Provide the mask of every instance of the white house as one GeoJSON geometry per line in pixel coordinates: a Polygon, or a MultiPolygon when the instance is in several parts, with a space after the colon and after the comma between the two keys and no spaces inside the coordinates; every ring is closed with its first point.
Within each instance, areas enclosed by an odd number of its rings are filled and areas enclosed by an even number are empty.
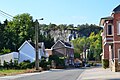
{"type": "MultiPolygon", "coordinates": [[[[30,60],[31,62],[35,61],[35,54],[36,56],[35,49],[35,44],[32,43],[28,41],[25,41],[20,47],[18,50],[19,50],[19,62],[21,62],[25,60],[30,60]]],[[[39,43],[39,44],[41,48],[40,47],[38,52],[39,54],[39,58],[40,60],[42,55],[43,56],[47,57],[46,54],[47,54],[45,50],[44,43],[43,42],[39,43]]]]}
{"type": "Polygon", "coordinates": [[[18,52],[10,52],[12,53],[5,54],[0,56],[0,62],[2,66],[4,62],[4,61],[9,62],[10,62],[11,58],[14,63],[14,60],[18,60],[18,52]]]}

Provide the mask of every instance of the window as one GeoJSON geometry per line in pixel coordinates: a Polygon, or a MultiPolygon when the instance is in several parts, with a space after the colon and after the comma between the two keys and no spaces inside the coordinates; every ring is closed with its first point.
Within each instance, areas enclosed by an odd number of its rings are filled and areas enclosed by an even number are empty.
{"type": "Polygon", "coordinates": [[[117,34],[120,35],[120,21],[118,21],[117,26],[117,34]]]}
{"type": "Polygon", "coordinates": [[[120,49],[118,49],[118,61],[120,64],[120,49]]]}
{"type": "Polygon", "coordinates": [[[108,25],[108,35],[112,35],[112,25],[108,25]]]}

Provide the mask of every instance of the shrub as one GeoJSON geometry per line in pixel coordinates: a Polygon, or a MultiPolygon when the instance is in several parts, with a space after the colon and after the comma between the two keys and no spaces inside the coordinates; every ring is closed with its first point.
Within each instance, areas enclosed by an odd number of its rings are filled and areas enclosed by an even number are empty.
{"type": "Polygon", "coordinates": [[[26,60],[22,62],[19,64],[19,67],[22,69],[32,68],[31,65],[31,64],[29,60],[26,60]]]}
{"type": "Polygon", "coordinates": [[[55,63],[55,67],[58,68],[65,68],[65,66],[64,57],[63,59],[59,57],[56,55],[52,55],[49,57],[49,61],[51,64],[53,60],[55,63]]]}
{"type": "Polygon", "coordinates": [[[102,62],[103,69],[104,67],[105,69],[109,67],[109,60],[108,59],[103,59],[102,62]]]}
{"type": "Polygon", "coordinates": [[[12,60],[12,59],[11,59],[8,65],[9,65],[9,67],[11,70],[14,66],[14,64],[12,60]]]}
{"type": "Polygon", "coordinates": [[[43,68],[45,70],[49,70],[50,68],[50,63],[43,59],[42,59],[39,64],[39,66],[43,68]]]}
{"type": "Polygon", "coordinates": [[[18,64],[18,60],[14,60],[14,69],[20,69],[20,68],[18,64]]]}
{"type": "Polygon", "coordinates": [[[3,48],[1,51],[0,55],[8,53],[12,52],[11,51],[10,49],[3,48]]]}
{"type": "Polygon", "coordinates": [[[9,67],[9,63],[4,60],[3,67],[6,69],[10,68],[9,67]]]}

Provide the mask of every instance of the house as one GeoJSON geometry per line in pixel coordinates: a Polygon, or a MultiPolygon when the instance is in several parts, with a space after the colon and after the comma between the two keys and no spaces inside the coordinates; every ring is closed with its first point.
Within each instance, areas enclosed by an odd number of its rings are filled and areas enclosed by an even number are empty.
{"type": "MultiPolygon", "coordinates": [[[[25,41],[20,47],[18,50],[19,50],[19,62],[21,62],[25,60],[30,60],[31,62],[35,61],[35,57],[36,53],[35,48],[35,44],[31,42],[27,41],[25,41]]],[[[42,42],[40,43],[39,44],[40,47],[39,48],[38,54],[39,52],[39,58],[40,60],[42,56],[47,57],[47,53],[45,51],[44,43],[42,42]]]]}
{"type": "Polygon", "coordinates": [[[120,71],[120,5],[118,6],[114,9],[113,10],[112,14],[111,15],[111,16],[101,18],[100,23],[101,26],[104,26],[104,29],[102,35],[101,33],[102,37],[103,51],[102,56],[102,60],[108,60],[109,62],[109,66],[111,70],[117,72],[115,71],[120,71]]]}
{"type": "Polygon", "coordinates": [[[63,40],[59,40],[51,47],[52,51],[52,55],[58,55],[60,57],[64,57],[65,59],[65,65],[73,65],[74,63],[74,50],[73,45],[70,44],[70,43],[62,41],[63,40]]]}
{"type": "Polygon", "coordinates": [[[10,62],[12,59],[13,63],[14,61],[19,59],[18,58],[19,53],[17,52],[10,52],[12,53],[8,53],[6,54],[0,55],[0,64],[3,65],[5,60],[5,62],[10,62]]]}
{"type": "Polygon", "coordinates": [[[48,55],[48,58],[51,54],[52,56],[52,49],[45,49],[45,50],[48,55]]]}

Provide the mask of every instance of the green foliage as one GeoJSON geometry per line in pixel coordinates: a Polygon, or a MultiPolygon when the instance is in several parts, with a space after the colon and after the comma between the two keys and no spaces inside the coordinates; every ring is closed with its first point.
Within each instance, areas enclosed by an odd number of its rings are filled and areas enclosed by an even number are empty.
{"type": "Polygon", "coordinates": [[[0,69],[25,69],[29,68],[30,69],[35,67],[35,62],[32,62],[32,63],[28,60],[22,61],[24,62],[18,63],[17,59],[16,61],[15,59],[14,62],[12,60],[11,58],[10,62],[8,62],[4,61],[3,66],[1,64],[0,69]]]}
{"type": "Polygon", "coordinates": [[[29,15],[31,14],[25,13],[18,15],[13,18],[13,20],[8,23],[8,26],[10,26],[10,29],[9,30],[14,34],[10,37],[13,37],[12,41],[13,41],[16,46],[17,50],[18,48],[21,44],[22,43],[26,40],[30,39],[30,37],[33,41],[34,33],[34,25],[32,16],[29,15]]]}
{"type": "Polygon", "coordinates": [[[94,34],[94,33],[95,32],[91,33],[89,37],[81,37],[74,40],[72,42],[74,45],[74,49],[75,47],[74,51],[75,55],[77,54],[81,54],[82,52],[86,52],[87,48],[88,49],[90,50],[88,55],[87,55],[89,60],[93,60],[100,61],[100,55],[102,51],[102,39],[100,35],[101,33],[100,31],[98,34],[94,34]]]}
{"type": "Polygon", "coordinates": [[[94,32],[96,34],[100,32],[103,28],[95,25],[96,24],[92,24],[90,25],[86,23],[86,24],[79,25],[78,24],[77,29],[79,33],[79,37],[83,37],[84,36],[89,37],[92,32],[94,32]]]}
{"type": "Polygon", "coordinates": [[[11,70],[14,66],[14,64],[12,60],[12,59],[11,59],[8,65],[9,65],[9,67],[11,70]]]}
{"type": "Polygon", "coordinates": [[[50,49],[54,44],[54,38],[51,38],[50,34],[49,36],[48,34],[46,38],[45,35],[43,35],[39,34],[39,42],[44,42],[45,48],[46,48],[50,49]]]}
{"type": "Polygon", "coordinates": [[[40,62],[39,65],[41,67],[45,70],[49,70],[50,68],[50,64],[48,61],[47,62],[45,57],[42,57],[40,62]]]}
{"type": "Polygon", "coordinates": [[[65,65],[64,58],[61,58],[56,55],[51,55],[50,54],[49,59],[50,64],[53,60],[54,61],[56,65],[54,65],[58,68],[65,68],[65,65]]]}
{"type": "Polygon", "coordinates": [[[5,61],[4,60],[3,66],[5,69],[9,69],[9,63],[5,61]]]}
{"type": "Polygon", "coordinates": [[[92,58],[93,56],[95,59],[96,60],[100,60],[100,55],[102,51],[102,37],[100,35],[101,33],[96,34],[96,35],[93,33],[92,32],[89,38],[90,42],[90,54],[93,54],[92,58]]]}
{"type": "Polygon", "coordinates": [[[12,52],[10,51],[12,50],[3,48],[1,51],[0,55],[8,53],[12,52]]]}
{"type": "Polygon", "coordinates": [[[104,67],[105,69],[109,67],[109,60],[108,59],[103,59],[102,62],[103,69],[104,67]]]}
{"type": "Polygon", "coordinates": [[[20,69],[22,69],[33,68],[33,64],[30,64],[32,63],[28,60],[26,60],[22,62],[19,64],[20,69]]]}
{"type": "Polygon", "coordinates": [[[74,58],[80,58],[80,54],[78,53],[74,53],[74,58]]]}

